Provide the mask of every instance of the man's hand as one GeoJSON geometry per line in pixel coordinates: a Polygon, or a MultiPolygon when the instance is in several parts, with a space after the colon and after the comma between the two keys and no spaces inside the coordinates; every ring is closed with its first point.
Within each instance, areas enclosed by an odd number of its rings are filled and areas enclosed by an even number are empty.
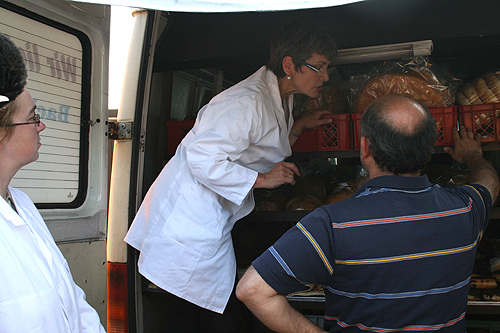
{"type": "Polygon", "coordinates": [[[471,128],[467,129],[463,126],[460,126],[460,134],[457,128],[453,128],[453,136],[455,147],[453,148],[449,147],[445,147],[444,150],[446,152],[455,160],[460,163],[466,164],[465,160],[468,154],[480,153],[482,156],[481,139],[480,133],[475,136],[471,128]]]}
{"type": "Polygon", "coordinates": [[[475,137],[471,129],[466,129],[462,125],[460,128],[460,135],[456,128],[453,129],[453,136],[455,144],[455,148],[445,147],[444,151],[448,153],[455,160],[460,163],[466,164],[469,171],[469,182],[472,184],[479,184],[485,186],[491,194],[492,200],[494,203],[498,197],[499,187],[500,187],[498,175],[494,167],[482,157],[481,138],[478,134],[475,137]]]}

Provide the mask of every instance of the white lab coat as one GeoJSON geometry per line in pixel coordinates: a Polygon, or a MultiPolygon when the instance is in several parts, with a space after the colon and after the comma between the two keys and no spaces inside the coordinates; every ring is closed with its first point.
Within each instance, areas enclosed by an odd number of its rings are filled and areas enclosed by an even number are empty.
{"type": "Polygon", "coordinates": [[[84,293],[74,282],[66,261],[54,241],[44,221],[36,208],[27,195],[16,189],[8,187],[14,200],[19,216],[4,199],[0,199],[0,332],[5,333],[100,333],[105,331],[100,323],[98,315],[94,309],[86,302],[84,293]]]}
{"type": "MultiPolygon", "coordinates": [[[[140,251],[138,264],[140,273],[161,288],[171,293],[209,310],[222,313],[233,289],[236,273],[236,262],[231,236],[231,231],[235,222],[252,211],[254,206],[252,187],[259,173],[266,173],[276,164],[292,154],[288,137],[293,121],[291,111],[286,120],[276,76],[270,71],[263,67],[250,77],[216,96],[200,110],[194,127],[186,136],[178,147],[175,155],[164,168],[149,190],[125,239],[127,243],[140,251]]],[[[288,110],[292,110],[293,97],[287,98],[288,110]]]]}

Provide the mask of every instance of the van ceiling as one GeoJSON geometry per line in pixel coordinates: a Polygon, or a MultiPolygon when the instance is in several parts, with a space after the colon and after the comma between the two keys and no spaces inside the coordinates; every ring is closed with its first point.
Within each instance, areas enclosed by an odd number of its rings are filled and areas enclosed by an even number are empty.
{"type": "Polygon", "coordinates": [[[230,13],[163,13],[168,19],[168,23],[161,36],[155,52],[154,72],[160,72],[176,70],[205,69],[218,69],[224,71],[224,78],[234,83],[243,79],[265,64],[269,53],[268,46],[271,33],[279,20],[286,16],[301,12],[317,19],[325,25],[336,42],[339,49],[431,39],[434,43],[434,49],[431,58],[434,62],[443,67],[456,77],[465,80],[474,78],[489,70],[500,68],[500,0],[369,0],[341,6],[297,11],[230,13]]]}

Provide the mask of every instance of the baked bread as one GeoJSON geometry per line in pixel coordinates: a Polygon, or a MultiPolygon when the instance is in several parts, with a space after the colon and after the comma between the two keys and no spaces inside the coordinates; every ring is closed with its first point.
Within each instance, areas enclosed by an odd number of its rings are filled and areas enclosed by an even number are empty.
{"type": "Polygon", "coordinates": [[[484,104],[489,103],[496,103],[500,102],[500,72],[489,72],[477,78],[472,81],[465,84],[460,88],[456,95],[457,104],[462,105],[484,104]]]}
{"type": "Polygon", "coordinates": [[[468,297],[468,301],[479,301],[483,300],[483,294],[480,290],[476,289],[469,289],[468,297]]]}
{"type": "Polygon", "coordinates": [[[341,201],[350,197],[354,194],[356,190],[355,187],[352,182],[349,183],[345,182],[341,183],[330,193],[325,201],[325,205],[326,205],[341,201]]]}
{"type": "Polygon", "coordinates": [[[306,197],[308,196],[316,198],[321,203],[325,200],[326,196],[326,191],[324,183],[322,177],[319,175],[311,175],[298,180],[296,184],[293,187],[293,193],[295,197],[306,197]]]}
{"type": "Polygon", "coordinates": [[[374,78],[366,85],[358,97],[355,111],[362,114],[370,104],[377,98],[383,95],[390,94],[403,94],[421,102],[429,107],[440,107],[452,105],[455,100],[446,87],[432,84],[422,78],[413,75],[403,74],[388,74],[374,78]]]}
{"type": "Polygon", "coordinates": [[[278,191],[270,191],[264,194],[257,199],[256,206],[257,211],[280,211],[284,210],[287,202],[290,197],[282,191],[276,190],[278,191]]]}
{"type": "Polygon", "coordinates": [[[493,301],[497,302],[500,301],[500,289],[498,288],[495,289],[483,290],[482,291],[483,300],[488,301],[493,301]]]}
{"type": "Polygon", "coordinates": [[[304,195],[306,196],[295,197],[289,200],[286,205],[286,210],[291,211],[311,211],[321,206],[322,205],[322,201],[320,201],[316,198],[312,196],[304,195]]]}
{"type": "Polygon", "coordinates": [[[495,278],[479,277],[472,277],[471,280],[470,284],[470,288],[481,289],[494,289],[498,287],[498,286],[497,282],[495,278]]]}

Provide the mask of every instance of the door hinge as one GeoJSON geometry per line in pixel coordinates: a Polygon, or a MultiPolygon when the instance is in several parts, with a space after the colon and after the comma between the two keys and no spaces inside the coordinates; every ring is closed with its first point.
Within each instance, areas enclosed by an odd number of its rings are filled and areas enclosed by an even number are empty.
{"type": "Polygon", "coordinates": [[[133,129],[133,122],[124,122],[112,121],[108,121],[108,139],[117,140],[121,140],[132,139],[133,129]]]}

